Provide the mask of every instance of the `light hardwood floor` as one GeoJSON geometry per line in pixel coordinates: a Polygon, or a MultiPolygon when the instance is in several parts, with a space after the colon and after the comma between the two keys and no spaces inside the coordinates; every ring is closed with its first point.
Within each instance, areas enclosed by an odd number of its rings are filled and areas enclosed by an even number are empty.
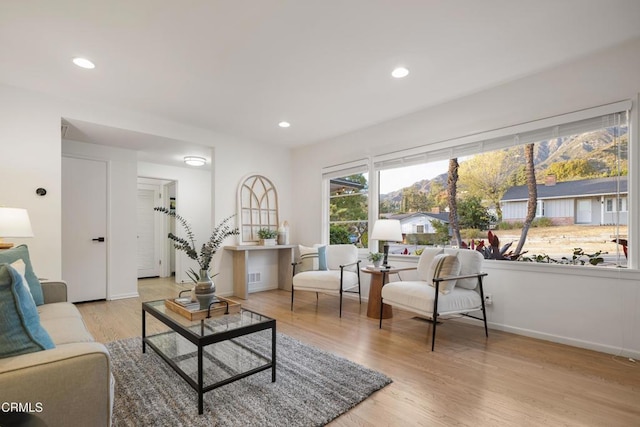
{"type": "MultiPolygon", "coordinates": [[[[248,300],[239,300],[245,307],[277,319],[277,330],[308,344],[321,348],[383,373],[393,379],[392,383],[331,423],[332,426],[504,426],[570,425],[575,426],[640,426],[640,363],[631,363],[627,359],[492,330],[487,340],[481,327],[450,321],[439,326],[435,352],[430,351],[430,325],[413,317],[410,313],[395,311],[394,318],[384,321],[382,330],[378,330],[378,321],[366,316],[367,306],[352,299],[346,299],[342,318],[338,318],[338,299],[321,295],[317,307],[314,293],[297,293],[294,313],[289,310],[290,292],[275,290],[251,294],[248,300]]],[[[145,279],[138,282],[140,298],[79,304],[87,326],[98,341],[104,342],[141,335],[141,301],[175,297],[182,287],[167,279],[145,279]]]]}

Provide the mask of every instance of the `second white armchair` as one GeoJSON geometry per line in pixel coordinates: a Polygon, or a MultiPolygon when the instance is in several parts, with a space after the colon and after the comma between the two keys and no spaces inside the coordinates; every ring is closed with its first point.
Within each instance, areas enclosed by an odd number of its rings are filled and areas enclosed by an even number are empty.
{"type": "Polygon", "coordinates": [[[293,263],[293,277],[291,299],[291,308],[293,312],[294,296],[298,291],[308,291],[333,295],[339,296],[339,312],[341,318],[342,308],[342,297],[344,292],[358,293],[360,303],[361,299],[360,273],[357,246],[349,244],[327,245],[320,252],[324,252],[325,259],[318,262],[315,269],[300,272],[296,271],[300,263],[293,263]]]}

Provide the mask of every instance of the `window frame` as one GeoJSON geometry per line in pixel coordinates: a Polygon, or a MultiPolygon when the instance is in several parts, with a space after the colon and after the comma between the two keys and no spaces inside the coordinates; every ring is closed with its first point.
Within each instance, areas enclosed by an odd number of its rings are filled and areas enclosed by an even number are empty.
{"type": "Polygon", "coordinates": [[[628,212],[628,205],[626,195],[621,197],[605,197],[605,213],[621,213],[628,212]]]}
{"type": "MultiPolygon", "coordinates": [[[[330,199],[331,195],[330,184],[331,179],[355,174],[364,173],[368,173],[368,191],[367,195],[368,201],[368,214],[369,230],[371,230],[371,207],[372,203],[371,194],[371,184],[372,176],[370,168],[370,159],[368,158],[322,168],[321,172],[322,194],[322,215],[321,238],[321,244],[328,245],[330,241],[330,227],[331,223],[330,216],[330,199]]],[[[364,251],[367,248],[359,248],[360,252],[364,251]]]]}

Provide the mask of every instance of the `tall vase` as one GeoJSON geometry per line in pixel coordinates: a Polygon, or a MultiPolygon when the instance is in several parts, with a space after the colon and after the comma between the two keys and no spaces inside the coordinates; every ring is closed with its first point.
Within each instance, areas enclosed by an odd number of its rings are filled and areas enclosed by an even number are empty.
{"type": "Polygon", "coordinates": [[[215,286],[210,277],[208,270],[201,269],[199,275],[199,279],[195,287],[195,294],[199,304],[201,310],[207,309],[215,297],[215,286]]]}

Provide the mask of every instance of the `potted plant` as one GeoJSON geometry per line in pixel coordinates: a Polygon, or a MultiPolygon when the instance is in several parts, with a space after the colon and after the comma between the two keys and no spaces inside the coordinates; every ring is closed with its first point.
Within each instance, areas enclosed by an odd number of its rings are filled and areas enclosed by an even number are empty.
{"type": "Polygon", "coordinates": [[[275,246],[277,243],[276,239],[278,234],[276,230],[266,228],[259,229],[257,234],[260,239],[260,245],[267,246],[275,246]]]}
{"type": "Polygon", "coordinates": [[[374,253],[370,252],[367,258],[370,261],[372,261],[375,267],[379,267],[381,262],[383,258],[383,254],[378,252],[374,253]]]}
{"type": "Polygon", "coordinates": [[[173,241],[175,249],[184,251],[189,258],[197,262],[199,266],[199,271],[197,274],[192,268],[186,273],[196,285],[194,291],[195,296],[200,303],[200,309],[206,309],[214,298],[215,294],[215,286],[209,273],[213,256],[227,237],[239,234],[239,229],[231,226],[229,222],[234,215],[232,215],[222,220],[213,230],[207,242],[202,245],[199,252],[196,247],[195,237],[190,225],[187,221],[173,210],[168,209],[164,207],[155,207],[154,210],[174,218],[182,225],[186,234],[186,238],[179,237],[172,233],[168,233],[168,238],[173,241]]]}

